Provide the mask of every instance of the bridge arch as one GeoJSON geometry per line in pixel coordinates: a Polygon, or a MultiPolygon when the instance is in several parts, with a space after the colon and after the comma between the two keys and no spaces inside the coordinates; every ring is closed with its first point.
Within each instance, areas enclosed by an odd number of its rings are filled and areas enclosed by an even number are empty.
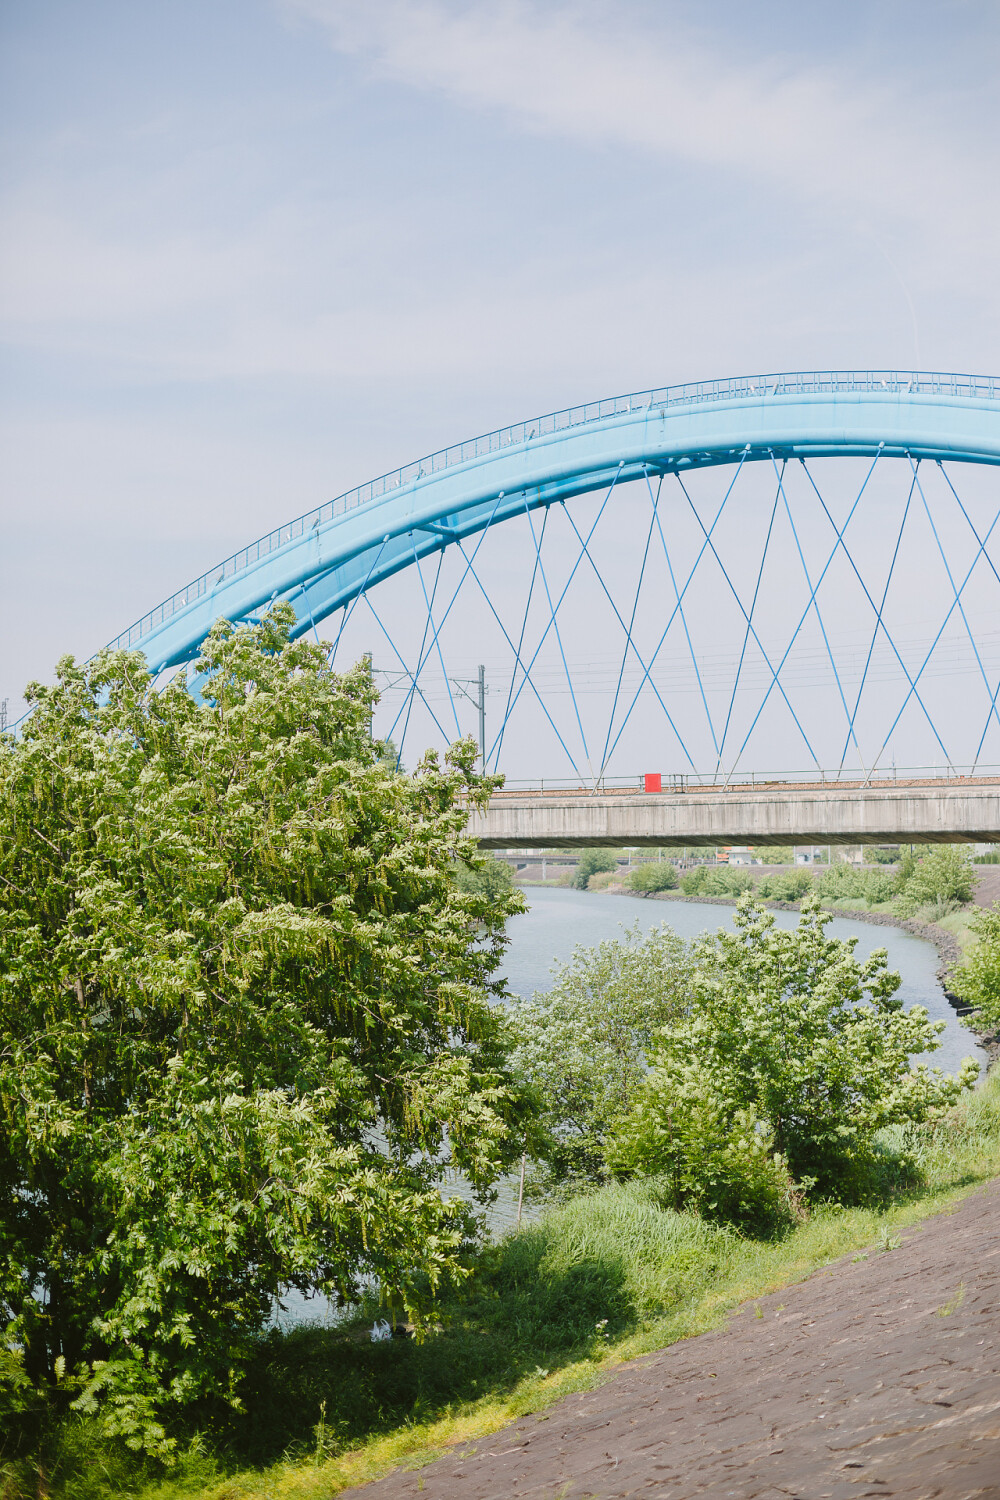
{"type": "Polygon", "coordinates": [[[465,441],[374,480],[280,526],[179,590],[109,643],[114,648],[142,649],[152,671],[191,662],[215,619],[245,620],[277,597],[290,601],[297,614],[296,634],[303,634],[357,596],[432,553],[528,511],[643,477],[766,460],[844,456],[1000,464],[1000,378],[871,370],[774,374],[652,389],[556,412],[465,441]]]}

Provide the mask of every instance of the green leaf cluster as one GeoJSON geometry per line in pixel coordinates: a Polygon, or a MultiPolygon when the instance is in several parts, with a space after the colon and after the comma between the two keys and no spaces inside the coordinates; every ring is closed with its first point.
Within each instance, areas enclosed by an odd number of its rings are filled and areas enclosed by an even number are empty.
{"type": "Polygon", "coordinates": [[[963,962],[951,975],[950,984],[957,996],[967,1004],[976,1007],[978,1024],[991,1028],[1000,1028],[1000,903],[994,903],[990,908],[977,911],[970,919],[970,927],[977,940],[963,962]]]}
{"type": "Polygon", "coordinates": [[[754,879],[747,869],[729,865],[700,865],[685,873],[680,880],[681,889],[686,895],[723,896],[737,897],[754,889],[754,879]]]}
{"type": "Polygon", "coordinates": [[[617,868],[617,860],[611,851],[603,848],[593,848],[582,852],[570,882],[571,887],[580,890],[586,890],[593,874],[614,872],[617,868]]]}
{"type": "Polygon", "coordinates": [[[744,897],[735,913],[735,931],[706,936],[693,945],[687,1003],[680,1015],[656,1033],[649,1048],[651,1070],[611,1145],[611,1159],[624,1168],[672,1174],[680,1202],[716,1204],[719,1213],[745,1212],[754,1200],[772,1208],[786,1166],[791,1179],[830,1194],[843,1191],[885,1125],[924,1121],[952,1105],[979,1070],[968,1058],[957,1079],[909,1059],[936,1047],[945,1023],[930,1021],[923,1006],[904,1011],[896,995],[900,976],[888,970],[885,950],[877,950],[862,962],[854,958],[855,940],[829,939],[824,930],[831,919],[808,897],[797,929],[778,929],[771,914],[744,897]]]}
{"type": "Polygon", "coordinates": [[[558,968],[550,991],[510,1000],[509,1019],[516,1042],[510,1066],[526,1088],[536,1090],[546,1134],[533,1148],[546,1164],[550,1181],[600,1181],[606,1174],[606,1139],[616,1119],[627,1110],[647,1071],[646,1052],[658,1028],[677,1016],[685,1004],[691,968],[685,943],[665,924],[643,935],[635,928],[589,949],[579,947],[570,961],[558,968]]]}
{"type": "Polygon", "coordinates": [[[798,868],[777,874],[766,876],[757,884],[756,895],[762,899],[767,899],[793,902],[799,900],[813,889],[813,880],[808,868],[798,868]]]}
{"type": "Polygon", "coordinates": [[[477,775],[471,740],[404,777],[370,736],[371,682],[364,668],[335,675],[321,646],[290,639],[293,611],[277,604],[254,626],[216,625],[194,669],[204,677],[200,699],[178,681],[157,691],[139,653],[106,652],[84,667],[64,658],[54,687],[32,686],[34,709],[19,740],[0,739],[0,1144],[0,1405],[22,1417],[4,1428],[11,1443],[45,1406],[73,1399],[136,1449],[168,1451],[174,1412],[237,1402],[243,1359],[285,1287],[350,1301],[373,1282],[388,1302],[419,1318],[435,1293],[467,1272],[471,1212],[439,1191],[445,1170],[458,1167],[484,1195],[521,1145],[524,1104],[508,1079],[503,1028],[493,1009],[506,914],[520,908],[516,894],[458,887],[454,867],[486,868],[465,831],[468,801],[485,801],[494,783],[477,775]]]}
{"type": "Polygon", "coordinates": [[[642,892],[655,892],[674,889],[678,886],[677,873],[673,864],[665,861],[646,861],[633,868],[629,874],[627,884],[631,890],[642,892]]]}

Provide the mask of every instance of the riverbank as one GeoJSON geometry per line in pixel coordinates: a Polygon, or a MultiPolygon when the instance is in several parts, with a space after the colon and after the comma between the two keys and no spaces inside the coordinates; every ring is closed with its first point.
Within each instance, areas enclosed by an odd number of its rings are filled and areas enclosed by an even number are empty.
{"type": "MultiPolygon", "coordinates": [[[[944,1127],[922,1133],[920,1185],[896,1177],[879,1205],[853,1208],[821,1203],[786,1236],[760,1242],[655,1205],[655,1184],[624,1184],[581,1197],[506,1240],[486,1266],[481,1292],[442,1310],[440,1331],[419,1345],[410,1340],[352,1343],[348,1332],[304,1328],[266,1357],[268,1388],[251,1394],[254,1425],[279,1450],[270,1462],[215,1464],[201,1444],[160,1486],[128,1486],[138,1500],[320,1500],[385,1477],[384,1498],[416,1491],[475,1496],[472,1444],[502,1433],[483,1453],[527,1459],[523,1482],[539,1483],[548,1477],[538,1438],[557,1431],[565,1397],[596,1415],[588,1425],[604,1454],[622,1388],[657,1364],[682,1365],[693,1414],[702,1421],[715,1401],[732,1405],[734,1445],[741,1414],[759,1432],[754,1382],[738,1375],[739,1361],[717,1356],[720,1341],[750,1335],[758,1378],[778,1343],[801,1351],[793,1380],[771,1380],[773,1400],[811,1401],[810,1421],[823,1425],[845,1415],[816,1383],[826,1387],[852,1370],[885,1390],[926,1394],[919,1382],[884,1381],[880,1356],[904,1357],[907,1348],[893,1335],[875,1361],[870,1350],[833,1371],[828,1352],[836,1338],[885,1337],[890,1306],[923,1309],[937,1343],[959,1325],[945,1321],[963,1308],[962,1279],[977,1310],[986,1243],[956,1270],[950,1247],[964,1211],[991,1234],[995,1194],[985,1215],[958,1206],[1000,1172],[1000,1078],[962,1102],[944,1127]],[[830,1333],[830,1316],[844,1325],[841,1335],[830,1333]],[[517,1436],[528,1417],[531,1443],[517,1436]],[[916,1248],[919,1264],[908,1261],[908,1244],[916,1248]],[[896,1268],[907,1295],[897,1297],[896,1268]],[[827,1311],[809,1311],[816,1296],[827,1311]],[[906,1230],[926,1225],[912,1240],[906,1230]]],[[[663,1425],[666,1389],[650,1405],[661,1436],[682,1431],[682,1424],[663,1425]]],[[[582,1423],[575,1425],[572,1444],[555,1443],[571,1452],[590,1439],[582,1423]]],[[[489,1494],[509,1492],[502,1474],[489,1494]]]]}
{"type": "MultiPolygon", "coordinates": [[[[949,983],[951,972],[963,959],[963,946],[956,934],[934,923],[925,923],[890,913],[845,907],[828,903],[820,903],[833,916],[862,922],[867,925],[896,928],[929,943],[936,949],[940,962],[936,975],[948,1002],[986,1052],[991,1068],[1000,1056],[1000,1033],[979,1028],[974,1023],[974,1008],[967,1005],[951,990],[949,983]]],[[[738,898],[726,896],[687,895],[678,891],[646,893],[630,891],[619,885],[609,887],[605,894],[622,895],[661,902],[735,907],[738,898]]],[[[761,904],[771,909],[798,912],[801,903],[762,899],[761,904]]]]}
{"type": "Polygon", "coordinates": [[[467,1444],[417,1473],[400,1470],[362,1492],[370,1500],[408,1500],[423,1491],[439,1500],[489,1500],[498,1495],[625,1496],[669,1486],[672,1493],[717,1497],[765,1493],[973,1496],[997,1493],[996,1397],[1000,1375],[1000,1274],[993,1227],[1000,1202],[1000,1184],[994,1183],[955,1210],[900,1235],[891,1252],[855,1255],[798,1285],[746,1305],[726,1326],[622,1368],[601,1389],[572,1396],[479,1444],[467,1444]]]}

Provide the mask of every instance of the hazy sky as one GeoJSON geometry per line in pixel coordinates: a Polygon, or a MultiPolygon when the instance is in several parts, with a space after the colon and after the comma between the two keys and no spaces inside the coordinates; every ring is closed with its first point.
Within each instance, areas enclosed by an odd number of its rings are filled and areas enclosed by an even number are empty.
{"type": "Polygon", "coordinates": [[[838,0],[837,5],[735,0],[477,0],[0,0],[0,270],[3,547],[0,688],[15,714],[27,679],[48,676],[63,651],[86,656],[168,593],[255,535],[364,479],[457,438],[576,401],[653,384],[757,370],[879,366],[996,372],[1000,322],[999,7],[995,0],[838,0]]]}

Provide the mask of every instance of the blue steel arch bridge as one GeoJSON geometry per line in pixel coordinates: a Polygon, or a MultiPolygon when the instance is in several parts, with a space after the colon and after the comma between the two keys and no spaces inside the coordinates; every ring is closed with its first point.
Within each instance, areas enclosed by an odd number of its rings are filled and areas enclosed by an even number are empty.
{"type": "Polygon", "coordinates": [[[481,731],[484,762],[518,783],[611,792],[636,785],[639,772],[660,772],[665,788],[737,787],[775,776],[866,786],[888,775],[990,778],[1000,767],[1000,378],[873,370],[772,374],[651,389],[554,412],[456,444],[356,488],[276,528],[171,595],[110,644],[143,650],[153,673],[190,668],[214,620],[251,621],[275,598],[293,605],[297,633],[329,639],[334,664],[370,654],[381,697],[375,728],[408,759],[426,745],[481,731]]]}

